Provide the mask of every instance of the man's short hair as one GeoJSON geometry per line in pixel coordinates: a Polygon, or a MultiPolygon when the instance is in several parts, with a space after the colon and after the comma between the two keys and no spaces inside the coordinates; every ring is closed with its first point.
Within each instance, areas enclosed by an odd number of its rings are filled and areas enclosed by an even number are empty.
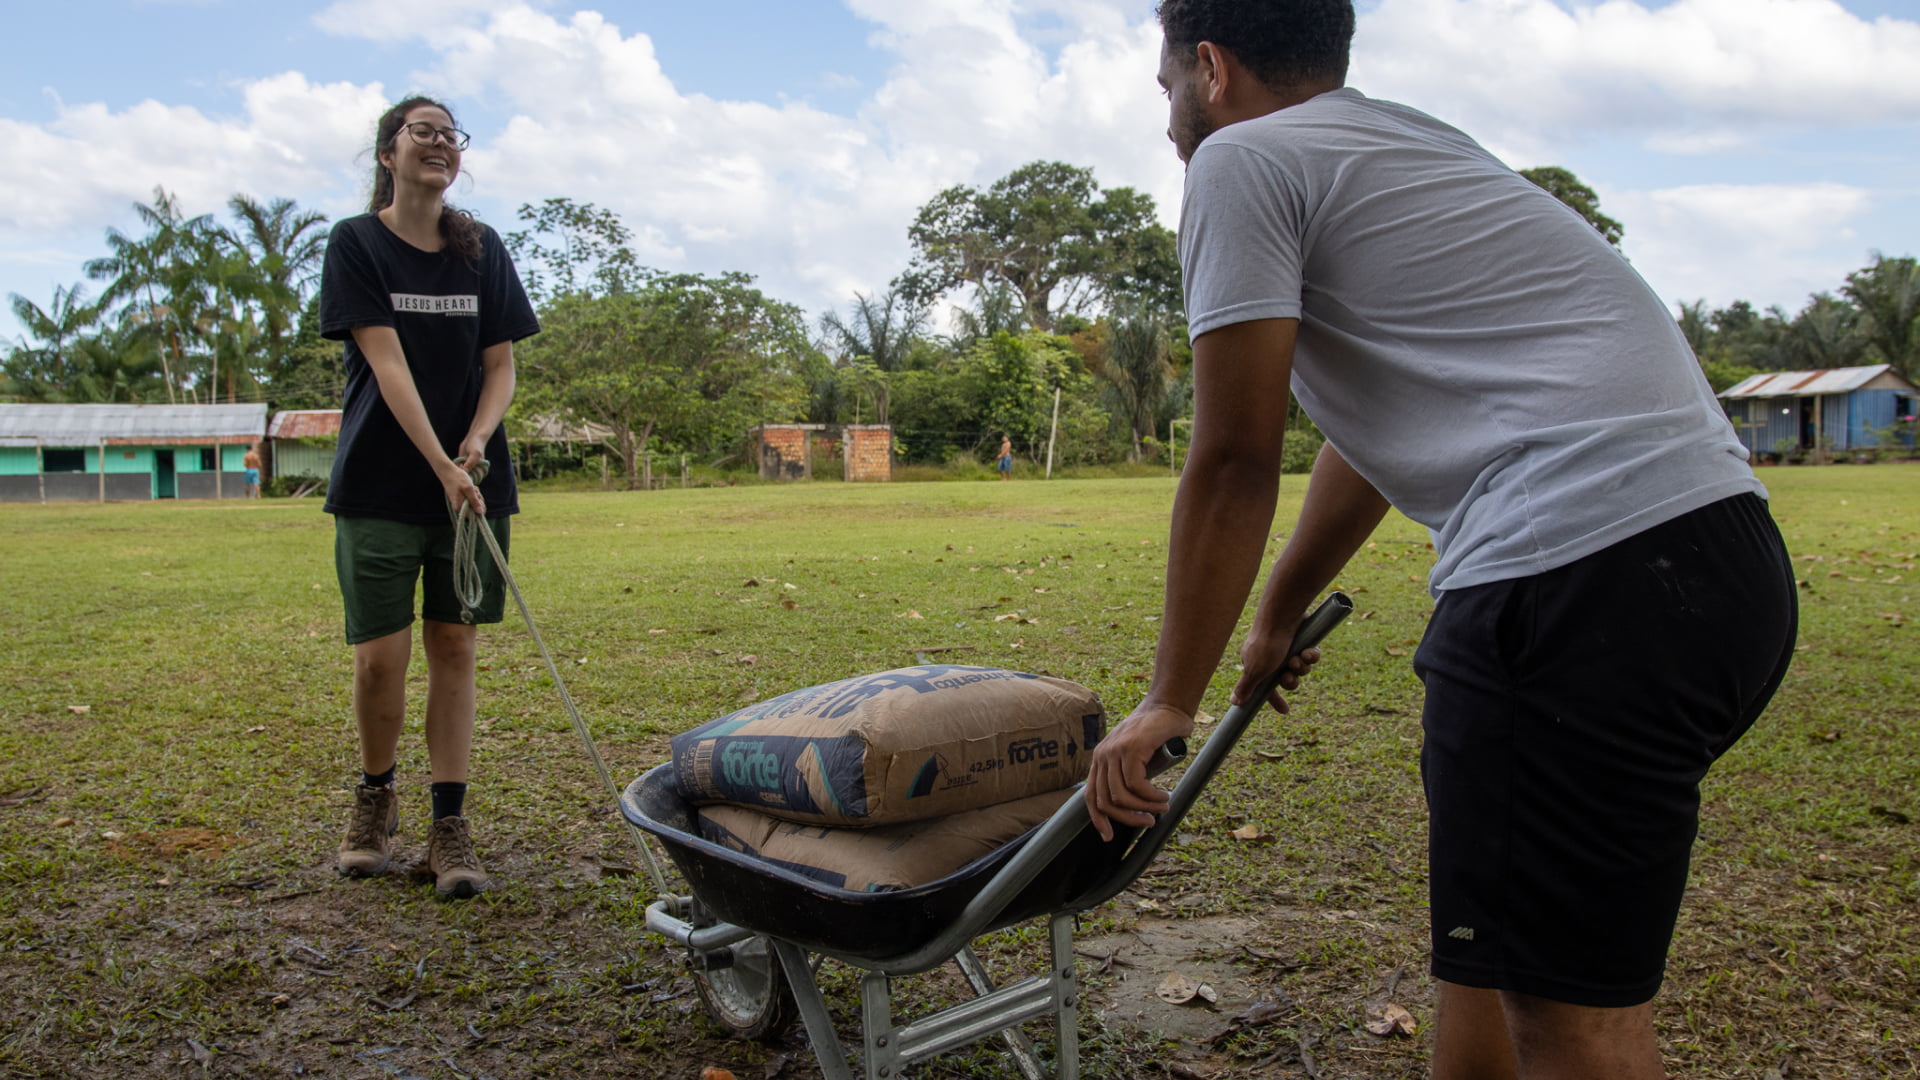
{"type": "Polygon", "coordinates": [[[1168,47],[1184,63],[1190,63],[1194,47],[1205,40],[1225,48],[1265,84],[1278,90],[1327,79],[1344,83],[1356,18],[1351,0],[1162,0],[1157,10],[1168,47]]]}

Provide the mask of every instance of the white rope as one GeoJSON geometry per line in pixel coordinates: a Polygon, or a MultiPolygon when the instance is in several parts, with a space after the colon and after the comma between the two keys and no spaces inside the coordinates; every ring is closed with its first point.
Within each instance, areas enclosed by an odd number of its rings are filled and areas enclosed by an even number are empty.
{"type": "MultiPolygon", "coordinates": [[[[572,697],[535,624],[528,607],[508,567],[507,560],[491,530],[469,504],[464,503],[456,513],[450,507],[454,528],[454,587],[462,605],[462,621],[471,625],[474,610],[482,601],[485,593],[477,559],[478,541],[483,539],[523,618],[557,688],[573,726],[617,812],[622,798],[572,697]]],[[[643,833],[621,812],[620,819],[624,823],[659,898],[671,896],[666,878],[643,833]]],[[[488,466],[483,460],[473,474],[476,485],[485,479],[488,466]]]]}

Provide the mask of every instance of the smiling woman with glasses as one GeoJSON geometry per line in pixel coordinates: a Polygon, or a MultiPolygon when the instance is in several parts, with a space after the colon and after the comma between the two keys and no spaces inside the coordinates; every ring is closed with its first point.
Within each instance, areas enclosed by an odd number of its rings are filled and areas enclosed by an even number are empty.
{"type": "Polygon", "coordinates": [[[501,421],[515,390],[512,344],[539,331],[535,314],[498,234],[444,201],[469,142],[444,104],[414,96],[390,108],[377,122],[370,212],[337,222],[328,240],[320,296],[321,335],[343,342],[347,383],[340,436],[325,509],[336,517],[336,567],[344,601],[346,639],[354,648],[353,702],[363,773],[336,865],[355,878],[386,874],[399,815],[394,775],[404,719],[417,585],[428,676],[425,728],[433,810],[427,861],[442,897],[469,898],[488,886],[488,878],[474,852],[464,809],[476,700],[476,624],[501,622],[504,584],[490,558],[479,561],[485,596],[469,609],[454,589],[451,509],[469,507],[484,517],[505,553],[518,498],[501,421]]]}

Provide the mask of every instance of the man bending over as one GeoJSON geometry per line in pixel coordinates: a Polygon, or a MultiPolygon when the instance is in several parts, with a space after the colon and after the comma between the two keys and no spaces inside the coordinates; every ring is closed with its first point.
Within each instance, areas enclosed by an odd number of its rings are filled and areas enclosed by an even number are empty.
{"type": "Polygon", "coordinates": [[[1149,695],[1096,749],[1087,795],[1097,828],[1147,824],[1167,799],[1144,778],[1144,763],[1167,738],[1184,735],[1253,584],[1274,510],[1289,386],[1328,439],[1313,470],[1298,523],[1270,573],[1246,642],[1238,700],[1281,662],[1304,611],[1393,507],[1430,529],[1438,558],[1429,582],[1438,602],[1414,664],[1426,687],[1421,764],[1428,807],[1433,969],[1440,990],[1432,1074],[1442,1079],[1585,1077],[1632,1080],[1663,1075],[1651,1018],[1696,832],[1699,779],[1766,706],[1792,654],[1797,604],[1787,555],[1741,447],[1665,305],[1588,223],[1444,122],[1343,86],[1355,16],[1348,0],[1164,0],[1160,79],[1171,104],[1170,138],[1188,167],[1179,241],[1195,367],[1195,440],[1173,514],[1165,616],[1149,695]]]}

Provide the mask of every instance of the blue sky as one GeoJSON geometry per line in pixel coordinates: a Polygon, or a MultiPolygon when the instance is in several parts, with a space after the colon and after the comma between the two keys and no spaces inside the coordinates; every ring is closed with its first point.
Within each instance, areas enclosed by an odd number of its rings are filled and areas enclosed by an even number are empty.
{"type": "MultiPolygon", "coordinates": [[[[163,183],[194,212],[216,211],[232,192],[291,197],[340,217],[363,199],[364,143],[380,103],[417,88],[449,98],[476,141],[457,199],[505,230],[517,204],[563,194],[617,209],[635,229],[642,261],[673,269],[750,271],[769,292],[816,312],[887,282],[906,262],[905,227],[917,205],[950,183],[986,183],[1025,161],[1051,157],[1091,166],[1103,184],[1129,184],[1155,195],[1173,225],[1181,172],[1162,136],[1165,110],[1153,87],[1154,30],[1147,0],[712,0],[699,4],[560,0],[72,0],[11,10],[9,59],[0,76],[0,290],[46,304],[54,287],[79,282],[105,227],[135,228],[130,204],[163,183]]],[[[1920,252],[1920,0],[1373,0],[1362,2],[1352,84],[1454,121],[1516,166],[1564,164],[1601,192],[1604,210],[1626,223],[1626,251],[1664,298],[1800,306],[1811,291],[1834,288],[1873,251],[1920,252]]],[[[19,329],[0,314],[0,341],[19,329]]]]}

